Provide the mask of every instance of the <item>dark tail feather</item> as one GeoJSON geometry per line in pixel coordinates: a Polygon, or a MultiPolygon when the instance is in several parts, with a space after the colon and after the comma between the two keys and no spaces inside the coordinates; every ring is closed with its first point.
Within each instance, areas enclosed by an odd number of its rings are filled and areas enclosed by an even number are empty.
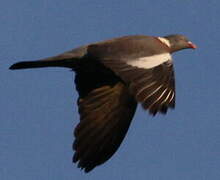
{"type": "Polygon", "coordinates": [[[29,61],[24,61],[16,63],[9,67],[11,68],[8,68],[12,70],[19,69],[36,68],[47,67],[63,67],[74,68],[76,65],[76,61],[79,59],[68,59],[66,60],[45,60],[29,61]]]}
{"type": "Polygon", "coordinates": [[[43,59],[34,61],[26,61],[18,62],[12,65],[9,69],[13,70],[18,69],[36,68],[47,67],[65,67],[75,69],[79,63],[80,59],[82,59],[85,55],[87,52],[87,46],[81,46],[81,47],[71,50],[59,55],[43,59]]]}

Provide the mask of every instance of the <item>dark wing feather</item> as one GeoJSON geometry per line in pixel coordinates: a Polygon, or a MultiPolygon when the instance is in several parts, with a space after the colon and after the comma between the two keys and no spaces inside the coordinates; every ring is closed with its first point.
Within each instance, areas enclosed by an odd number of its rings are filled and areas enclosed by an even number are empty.
{"type": "Polygon", "coordinates": [[[104,59],[102,60],[103,64],[111,69],[126,82],[129,84],[129,88],[132,94],[135,95],[137,101],[141,102],[144,109],[148,109],[151,114],[155,115],[158,111],[162,113],[166,113],[168,108],[174,108],[175,104],[175,85],[173,65],[171,60],[164,63],[153,68],[147,69],[137,67],[126,64],[126,61],[104,59]]]}
{"type": "MultiPolygon", "coordinates": [[[[85,87],[86,82],[82,83],[84,87],[77,87],[78,91],[82,91],[81,96],[78,101],[79,110],[80,116],[80,122],[77,126],[74,132],[75,137],[75,141],[72,148],[76,151],[73,157],[73,162],[78,162],[78,167],[83,168],[87,173],[91,170],[96,166],[101,164],[108,160],[116,151],[120,145],[125,136],[135,112],[137,104],[133,96],[129,92],[128,88],[120,81],[116,81],[112,83],[105,81],[105,84],[98,79],[111,79],[105,77],[103,73],[94,78],[90,81],[92,88],[85,87]],[[96,87],[91,84],[96,84],[96,87]],[[89,89],[89,92],[85,92],[89,89]]],[[[87,81],[92,76],[87,77],[87,81]]],[[[78,84],[80,82],[76,81],[78,84]]]]}

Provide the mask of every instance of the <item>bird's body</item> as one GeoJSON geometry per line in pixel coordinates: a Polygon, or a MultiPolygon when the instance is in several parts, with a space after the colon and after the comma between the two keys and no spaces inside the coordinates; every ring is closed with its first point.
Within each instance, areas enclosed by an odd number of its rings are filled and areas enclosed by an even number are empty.
{"type": "Polygon", "coordinates": [[[175,104],[175,87],[173,67],[171,53],[186,48],[195,48],[197,47],[181,35],[172,35],[164,37],[159,37],[139,35],[134,36],[128,36],[117,38],[80,47],[56,56],[36,61],[31,61],[19,62],[11,66],[10,69],[19,69],[45,67],[65,67],[73,69],[76,73],[75,80],[76,88],[79,94],[78,102],[80,118],[80,122],[75,129],[74,134],[76,138],[72,148],[76,151],[73,158],[73,162],[78,162],[78,166],[85,169],[86,173],[96,166],[105,162],[113,155],[120,145],[125,136],[136,109],[138,102],[142,103],[143,109],[148,109],[151,114],[155,115],[157,112],[166,113],[169,107],[174,108],[175,104]]]}

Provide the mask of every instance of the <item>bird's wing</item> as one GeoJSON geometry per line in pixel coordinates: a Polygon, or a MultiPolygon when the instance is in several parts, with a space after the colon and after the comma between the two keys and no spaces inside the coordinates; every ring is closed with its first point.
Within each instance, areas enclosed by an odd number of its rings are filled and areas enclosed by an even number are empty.
{"type": "Polygon", "coordinates": [[[174,108],[175,104],[175,84],[174,75],[173,64],[171,59],[170,59],[154,67],[150,68],[146,68],[142,66],[137,64],[135,65],[131,63],[125,61],[107,60],[103,60],[102,63],[111,69],[126,82],[129,84],[129,88],[131,92],[135,97],[138,102],[141,102],[144,109],[148,109],[151,114],[155,115],[158,111],[162,113],[166,113],[169,107],[174,108]]]}
{"type": "Polygon", "coordinates": [[[105,85],[92,90],[87,95],[82,98],[79,98],[78,102],[80,117],[80,122],[77,126],[74,132],[75,137],[75,141],[72,148],[76,151],[73,157],[73,163],[78,161],[78,167],[83,168],[87,173],[91,170],[96,166],[101,164],[108,160],[116,151],[120,145],[125,136],[135,112],[137,104],[134,98],[129,94],[128,89],[125,85],[120,82],[118,82],[113,85],[105,85]]]}
{"type": "MultiPolygon", "coordinates": [[[[166,113],[169,107],[174,108],[175,104],[175,86],[174,73],[172,59],[170,52],[160,51],[154,51],[155,47],[153,48],[150,43],[146,47],[143,41],[141,44],[139,41],[125,41],[119,46],[115,43],[96,44],[88,46],[88,51],[89,55],[96,58],[108,68],[109,68],[126,83],[129,87],[130,91],[135,97],[137,101],[142,103],[144,109],[148,109],[151,114],[155,115],[158,111],[162,113],[166,113]]],[[[162,48],[156,42],[152,41],[152,44],[157,44],[156,50],[162,48]]]]}

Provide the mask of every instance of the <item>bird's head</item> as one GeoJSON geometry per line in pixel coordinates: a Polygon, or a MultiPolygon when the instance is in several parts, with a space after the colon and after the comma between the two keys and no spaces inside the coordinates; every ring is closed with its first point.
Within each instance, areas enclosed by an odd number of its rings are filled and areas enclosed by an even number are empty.
{"type": "Polygon", "coordinates": [[[173,52],[183,49],[189,49],[187,48],[195,49],[198,47],[189,40],[188,39],[188,38],[182,35],[176,34],[174,35],[170,35],[163,37],[168,40],[170,44],[171,52],[173,52]]]}

